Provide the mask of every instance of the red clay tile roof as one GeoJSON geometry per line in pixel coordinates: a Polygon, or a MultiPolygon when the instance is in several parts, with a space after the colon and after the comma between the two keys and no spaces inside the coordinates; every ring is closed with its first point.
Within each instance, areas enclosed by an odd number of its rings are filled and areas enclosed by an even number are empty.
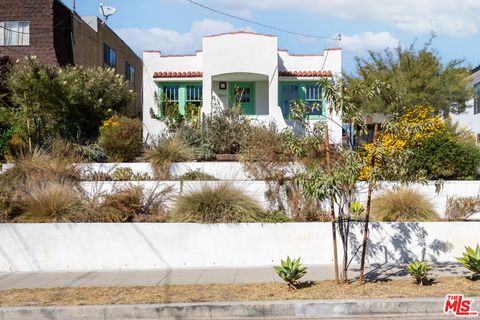
{"type": "Polygon", "coordinates": [[[155,72],[153,76],[155,78],[187,78],[202,77],[203,73],[199,71],[186,71],[180,72],[165,71],[161,72],[155,72]]]}
{"type": "Polygon", "coordinates": [[[284,77],[330,77],[332,76],[332,72],[330,71],[279,71],[279,76],[284,77]]]}
{"type": "MultiPolygon", "coordinates": [[[[164,72],[159,71],[154,73],[153,77],[156,78],[194,78],[203,76],[203,72],[197,71],[185,71],[181,72],[169,71],[162,71],[164,72]]],[[[331,77],[333,72],[329,71],[280,71],[279,74],[280,77],[331,77]]]]}

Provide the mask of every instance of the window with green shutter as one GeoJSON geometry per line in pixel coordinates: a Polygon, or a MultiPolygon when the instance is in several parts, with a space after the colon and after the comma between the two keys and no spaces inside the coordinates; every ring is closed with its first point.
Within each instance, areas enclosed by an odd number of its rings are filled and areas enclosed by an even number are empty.
{"type": "Polygon", "coordinates": [[[201,107],[202,97],[202,83],[198,82],[163,82],[158,84],[159,94],[161,96],[166,95],[166,98],[171,102],[177,103],[180,113],[185,116],[186,114],[186,106],[190,104],[194,104],[201,107]]]}
{"type": "Polygon", "coordinates": [[[290,105],[291,101],[303,100],[312,110],[308,116],[309,119],[314,120],[322,119],[326,116],[325,103],[320,85],[315,81],[279,81],[279,104],[282,110],[284,117],[287,118],[290,111],[290,105]]]}

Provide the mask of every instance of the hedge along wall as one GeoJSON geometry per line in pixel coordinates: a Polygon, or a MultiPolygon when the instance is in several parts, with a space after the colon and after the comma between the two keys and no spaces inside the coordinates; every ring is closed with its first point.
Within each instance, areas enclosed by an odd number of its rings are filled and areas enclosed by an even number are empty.
{"type": "MultiPolygon", "coordinates": [[[[190,224],[6,224],[0,225],[0,271],[41,271],[150,269],[155,268],[168,269],[198,267],[241,267],[274,265],[287,256],[298,257],[307,265],[332,264],[331,223],[244,224],[220,224],[212,225],[190,224]]],[[[429,223],[372,223],[368,263],[397,263],[420,259],[442,262],[452,262],[464,251],[464,245],[476,245],[480,240],[478,233],[480,222],[433,222],[429,223]]],[[[361,224],[356,223],[352,229],[351,250],[355,252],[361,238],[361,224]]]]}

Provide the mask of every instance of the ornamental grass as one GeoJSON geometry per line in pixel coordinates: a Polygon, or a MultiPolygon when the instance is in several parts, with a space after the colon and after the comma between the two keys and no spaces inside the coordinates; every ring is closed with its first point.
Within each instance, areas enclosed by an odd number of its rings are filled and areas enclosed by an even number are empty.
{"type": "Polygon", "coordinates": [[[205,183],[197,190],[188,191],[183,195],[178,198],[173,208],[171,220],[175,222],[202,223],[244,223],[261,221],[265,216],[265,212],[257,203],[257,202],[240,189],[227,182],[219,182],[221,183],[209,184],[205,183]]]}
{"type": "Polygon", "coordinates": [[[371,217],[373,221],[399,222],[416,221],[435,221],[439,220],[439,215],[435,212],[433,204],[425,195],[413,189],[406,187],[395,190],[387,190],[383,191],[376,197],[372,200],[371,217]]]}

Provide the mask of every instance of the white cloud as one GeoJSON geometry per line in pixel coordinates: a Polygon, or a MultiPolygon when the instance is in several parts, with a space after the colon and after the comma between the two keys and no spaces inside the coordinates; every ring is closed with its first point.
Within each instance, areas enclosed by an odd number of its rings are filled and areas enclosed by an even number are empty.
{"type": "Polygon", "coordinates": [[[233,13],[238,12],[246,15],[253,10],[300,10],[321,15],[338,17],[349,20],[374,21],[384,22],[406,31],[414,33],[428,33],[432,31],[462,37],[476,34],[479,23],[478,13],[480,9],[480,0],[474,0],[356,0],[260,0],[227,1],[223,0],[209,0],[202,3],[233,13]]]}
{"type": "Polygon", "coordinates": [[[201,49],[201,40],[203,36],[214,34],[241,30],[248,31],[255,31],[249,27],[241,28],[237,27],[230,23],[219,20],[204,19],[200,21],[193,21],[190,31],[184,33],[180,33],[174,30],[158,28],[143,29],[137,28],[125,28],[116,30],[119,36],[135,51],[140,53],[144,50],[160,50],[165,54],[180,54],[191,53],[198,49],[201,49]]]}
{"type": "Polygon", "coordinates": [[[350,51],[356,54],[360,54],[365,52],[369,50],[375,51],[379,51],[384,49],[387,47],[393,48],[399,46],[399,40],[392,36],[390,33],[386,32],[373,33],[371,32],[363,32],[363,33],[355,35],[350,36],[342,35],[342,46],[345,50],[350,51]]]}

